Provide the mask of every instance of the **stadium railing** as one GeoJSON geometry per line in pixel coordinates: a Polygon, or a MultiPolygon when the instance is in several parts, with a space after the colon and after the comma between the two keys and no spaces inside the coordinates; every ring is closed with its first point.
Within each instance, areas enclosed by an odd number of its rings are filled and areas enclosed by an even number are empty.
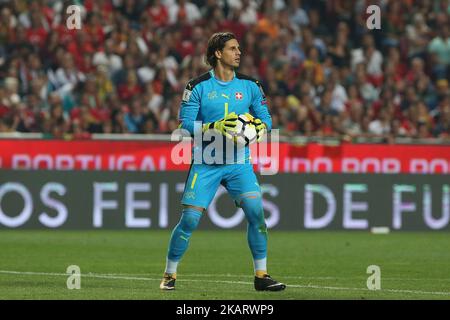
{"type": "MultiPolygon", "coordinates": [[[[286,136],[280,135],[280,142],[283,142],[302,145],[303,144],[314,143],[330,145],[338,145],[342,143],[367,144],[387,144],[387,141],[385,137],[355,137],[350,139],[347,137],[333,137],[313,136],[309,137],[301,136],[286,136]]],[[[171,134],[92,134],[88,140],[135,141],[162,141],[171,142],[171,134]]],[[[395,137],[388,143],[398,144],[413,144],[436,145],[450,145],[450,139],[434,138],[422,138],[400,137],[395,137]]],[[[0,132],[0,139],[38,140],[42,140],[55,139],[51,136],[46,134],[40,133],[3,132],[0,132]]],[[[70,134],[64,136],[61,140],[76,140],[70,134]]]]}

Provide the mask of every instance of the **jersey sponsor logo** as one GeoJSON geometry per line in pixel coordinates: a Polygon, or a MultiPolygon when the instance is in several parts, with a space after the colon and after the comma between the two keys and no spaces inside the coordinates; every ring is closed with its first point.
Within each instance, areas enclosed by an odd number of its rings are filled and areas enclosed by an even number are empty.
{"type": "Polygon", "coordinates": [[[225,99],[229,99],[229,95],[226,95],[222,93],[221,96],[227,98],[225,99]]]}
{"type": "Polygon", "coordinates": [[[208,95],[208,99],[211,100],[218,98],[217,92],[215,91],[211,91],[213,92],[209,92],[208,95]]]}
{"type": "Polygon", "coordinates": [[[187,89],[188,88],[186,88],[183,93],[182,100],[182,101],[187,102],[188,102],[192,93],[192,91],[187,89]]]}
{"type": "Polygon", "coordinates": [[[236,92],[235,95],[236,100],[242,100],[243,98],[243,94],[240,92],[236,92]]]}

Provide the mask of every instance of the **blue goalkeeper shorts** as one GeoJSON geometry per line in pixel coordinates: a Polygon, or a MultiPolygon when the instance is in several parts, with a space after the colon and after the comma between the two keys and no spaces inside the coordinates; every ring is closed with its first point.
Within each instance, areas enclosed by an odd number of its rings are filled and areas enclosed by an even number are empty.
{"type": "Polygon", "coordinates": [[[218,188],[221,184],[225,187],[238,207],[242,197],[251,192],[261,192],[252,164],[234,164],[220,165],[192,164],[189,171],[181,203],[184,205],[189,205],[198,207],[207,208],[214,197],[218,188]]]}

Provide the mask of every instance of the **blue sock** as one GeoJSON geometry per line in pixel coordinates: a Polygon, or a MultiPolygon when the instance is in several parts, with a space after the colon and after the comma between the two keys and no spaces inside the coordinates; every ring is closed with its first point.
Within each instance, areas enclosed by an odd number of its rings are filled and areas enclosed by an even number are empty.
{"type": "Polygon", "coordinates": [[[248,221],[247,234],[248,243],[254,260],[260,260],[266,258],[267,254],[267,229],[264,218],[264,214],[262,204],[262,199],[260,194],[255,192],[247,196],[242,198],[240,205],[242,209],[243,209],[248,221]]]}
{"type": "Polygon", "coordinates": [[[179,222],[174,229],[171,236],[167,258],[172,261],[179,261],[187,249],[189,244],[189,240],[193,232],[197,227],[199,223],[202,213],[196,209],[190,208],[184,208],[182,211],[182,216],[179,222]]]}

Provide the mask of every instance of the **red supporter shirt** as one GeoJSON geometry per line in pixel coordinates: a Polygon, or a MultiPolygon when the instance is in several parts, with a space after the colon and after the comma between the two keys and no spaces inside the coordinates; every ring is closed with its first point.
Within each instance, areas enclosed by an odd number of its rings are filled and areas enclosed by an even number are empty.
{"type": "Polygon", "coordinates": [[[168,13],[167,8],[163,5],[159,5],[161,6],[154,7],[150,7],[147,11],[148,15],[152,21],[155,27],[159,27],[166,26],[168,23],[168,13]]]}
{"type": "Polygon", "coordinates": [[[142,93],[142,90],[140,86],[138,85],[132,86],[134,87],[130,87],[126,84],[124,84],[119,86],[118,93],[121,100],[130,100],[133,96],[138,95],[142,93]]]}
{"type": "Polygon", "coordinates": [[[41,28],[28,28],[26,32],[26,37],[29,42],[30,43],[35,46],[37,46],[41,48],[45,45],[48,33],[43,27],[39,27],[41,28]]]}

